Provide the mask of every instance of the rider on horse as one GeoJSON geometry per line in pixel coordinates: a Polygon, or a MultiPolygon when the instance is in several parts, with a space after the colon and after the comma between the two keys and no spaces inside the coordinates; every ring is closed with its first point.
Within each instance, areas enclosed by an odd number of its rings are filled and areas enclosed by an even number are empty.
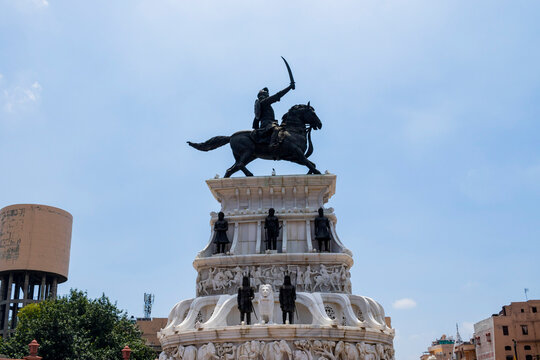
{"type": "Polygon", "coordinates": [[[294,83],[291,83],[288,87],[269,97],[269,91],[266,87],[259,91],[254,107],[255,115],[253,126],[254,131],[252,132],[254,140],[258,143],[269,143],[271,148],[275,148],[279,145],[278,138],[279,127],[278,122],[275,118],[275,115],[271,105],[279,100],[289,91],[295,88],[294,83]]]}

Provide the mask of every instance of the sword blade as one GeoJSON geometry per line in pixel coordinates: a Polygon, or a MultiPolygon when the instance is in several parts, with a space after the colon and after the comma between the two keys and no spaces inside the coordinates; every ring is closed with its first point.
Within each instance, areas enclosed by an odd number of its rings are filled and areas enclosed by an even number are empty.
{"type": "Polygon", "coordinates": [[[282,58],[285,64],[289,75],[290,81],[291,84],[293,89],[295,89],[295,83],[293,75],[290,67],[288,63],[284,57],[282,55],[282,58]]]}

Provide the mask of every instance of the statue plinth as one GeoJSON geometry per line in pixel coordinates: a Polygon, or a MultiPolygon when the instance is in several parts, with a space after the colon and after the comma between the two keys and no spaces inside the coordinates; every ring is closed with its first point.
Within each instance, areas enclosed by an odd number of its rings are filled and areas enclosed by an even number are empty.
{"type": "Polygon", "coordinates": [[[198,273],[196,285],[197,298],[180,301],[172,309],[167,326],[158,333],[164,351],[163,358],[186,358],[183,352],[211,354],[220,359],[281,359],[282,355],[295,353],[294,357],[307,359],[332,358],[362,359],[371,357],[382,360],[393,360],[393,344],[394,330],[386,324],[383,307],[368,297],[352,295],[349,269],[353,264],[352,253],[341,242],[336,231],[337,218],[332,208],[325,209],[331,235],[329,252],[319,252],[315,237],[314,221],[318,213],[335,193],[337,176],[330,174],[231,178],[206,180],[210,190],[219,203],[228,223],[227,237],[232,241],[225,254],[216,254],[214,224],[218,217],[217,211],[211,213],[209,239],[207,245],[196,257],[193,264],[198,273]],[[255,315],[269,320],[267,324],[255,318],[255,325],[241,325],[236,296],[244,274],[249,274],[257,293],[254,301],[255,315]],[[290,274],[292,284],[297,287],[295,325],[282,325],[278,296],[286,272],[290,274]],[[276,250],[267,251],[264,224],[270,208],[274,208],[281,227],[276,250]],[[273,299],[273,311],[263,308],[261,304],[269,304],[268,299],[273,299]],[[265,288],[265,292],[258,292],[259,287],[265,288]]]}

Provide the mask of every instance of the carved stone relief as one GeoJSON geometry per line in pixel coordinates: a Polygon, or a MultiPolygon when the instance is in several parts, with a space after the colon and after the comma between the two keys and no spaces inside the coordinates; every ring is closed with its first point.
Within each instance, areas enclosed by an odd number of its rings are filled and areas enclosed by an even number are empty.
{"type": "Polygon", "coordinates": [[[234,267],[211,267],[200,271],[197,278],[197,296],[201,296],[219,294],[235,294],[242,282],[242,275],[248,272],[251,274],[251,285],[257,288],[262,284],[268,284],[272,285],[274,291],[278,291],[283,282],[284,273],[288,271],[291,275],[292,283],[296,285],[297,291],[314,292],[328,292],[351,293],[351,285],[349,269],[344,265],[287,265],[282,266],[278,265],[254,266],[242,268],[238,266],[234,267]]]}
{"type": "Polygon", "coordinates": [[[284,340],[267,342],[256,340],[252,340],[240,344],[228,343],[209,343],[202,345],[198,348],[192,345],[186,346],[180,345],[176,348],[165,349],[159,356],[159,360],[281,360],[285,359],[294,360],[394,360],[394,350],[392,346],[380,344],[354,343],[341,341],[305,340],[300,340],[290,343],[284,340]]]}

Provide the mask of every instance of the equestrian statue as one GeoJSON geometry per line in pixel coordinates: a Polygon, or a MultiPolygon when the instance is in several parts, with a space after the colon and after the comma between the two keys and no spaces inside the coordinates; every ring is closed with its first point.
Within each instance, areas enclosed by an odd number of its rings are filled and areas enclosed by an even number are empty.
{"type": "Polygon", "coordinates": [[[202,143],[195,143],[188,141],[189,145],[200,151],[208,151],[213,150],[229,143],[235,158],[235,162],[224,174],[225,179],[240,170],[247,176],[254,176],[246,167],[250,162],[258,158],[269,160],[287,160],[308,167],[308,174],[320,174],[315,165],[308,158],[313,152],[313,145],[311,139],[311,129],[317,130],[322,128],[322,124],[310,103],[293,105],[283,117],[279,126],[272,108],[272,104],[278,101],[288,92],[295,89],[295,84],[291,69],[286,60],[282,57],[286,65],[290,80],[289,86],[271,96],[267,87],[259,91],[254,107],[255,117],[253,121],[253,130],[239,131],[230,136],[216,136],[202,143]]]}

